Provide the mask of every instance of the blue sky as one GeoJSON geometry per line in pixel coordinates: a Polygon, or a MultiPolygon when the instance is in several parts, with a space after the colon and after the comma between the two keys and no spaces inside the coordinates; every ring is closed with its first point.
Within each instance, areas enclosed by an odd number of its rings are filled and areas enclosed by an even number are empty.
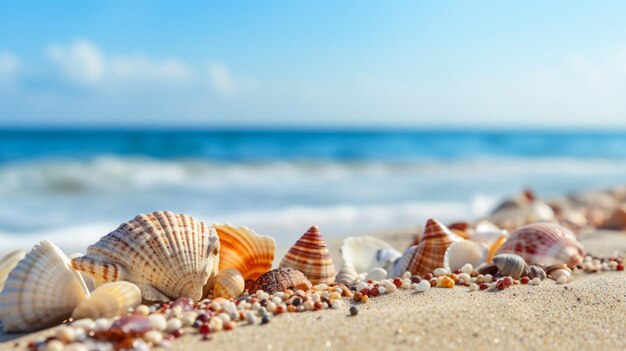
{"type": "Polygon", "coordinates": [[[0,12],[0,126],[136,126],[269,127],[280,126],[443,127],[626,128],[626,27],[624,2],[542,1],[499,2],[479,1],[395,1],[391,2],[347,1],[339,3],[328,1],[248,1],[183,3],[139,1],[81,2],[1,1],[0,12]]]}

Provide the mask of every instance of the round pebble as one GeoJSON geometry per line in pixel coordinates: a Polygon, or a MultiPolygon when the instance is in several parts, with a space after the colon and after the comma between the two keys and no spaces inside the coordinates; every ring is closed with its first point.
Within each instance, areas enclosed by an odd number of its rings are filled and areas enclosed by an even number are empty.
{"type": "Polygon", "coordinates": [[[56,337],[61,341],[64,343],[68,344],[73,342],[76,338],[76,334],[75,330],[71,327],[63,326],[56,331],[56,337]]]}
{"type": "Polygon", "coordinates": [[[159,345],[163,340],[163,336],[161,332],[154,330],[152,330],[145,333],[144,338],[145,341],[152,344],[153,345],[159,345]]]}
{"type": "Polygon", "coordinates": [[[145,315],[147,316],[150,312],[150,310],[148,306],[141,304],[143,305],[139,305],[135,310],[135,312],[139,314],[145,315]]]}
{"type": "Polygon", "coordinates": [[[431,285],[429,281],[425,280],[423,280],[415,286],[415,291],[419,293],[423,293],[430,289],[431,285]]]}
{"type": "Polygon", "coordinates": [[[47,351],[63,351],[64,347],[64,345],[61,341],[57,340],[50,340],[46,345],[44,349],[42,350],[47,351]]]}
{"type": "Polygon", "coordinates": [[[219,331],[223,329],[223,326],[224,322],[221,318],[217,317],[212,317],[210,320],[209,324],[212,330],[217,331],[219,331]]]}
{"type": "Polygon", "coordinates": [[[333,300],[331,304],[332,309],[339,309],[342,305],[342,301],[340,300],[333,300]]]}
{"type": "Polygon", "coordinates": [[[532,279],[532,284],[535,285],[540,285],[541,283],[541,279],[537,277],[536,277],[532,279]]]}
{"type": "Polygon", "coordinates": [[[472,264],[468,263],[467,263],[460,268],[461,272],[469,275],[473,271],[473,267],[472,264]]]}
{"type": "Polygon", "coordinates": [[[269,315],[266,315],[262,317],[261,324],[268,324],[270,322],[270,318],[269,315]]]}
{"type": "Polygon", "coordinates": [[[356,316],[358,314],[358,310],[356,306],[351,306],[349,310],[351,316],[356,316]]]}
{"type": "Polygon", "coordinates": [[[476,283],[471,283],[469,286],[469,290],[472,291],[476,291],[480,288],[479,287],[476,283]]]}
{"type": "Polygon", "coordinates": [[[72,323],[72,326],[76,328],[80,328],[87,332],[91,332],[92,331],[96,328],[96,324],[94,320],[87,318],[83,319],[77,320],[72,323]]]}
{"type": "Polygon", "coordinates": [[[182,322],[180,319],[176,318],[172,318],[167,321],[166,331],[169,333],[171,333],[182,328],[182,322]]]}
{"type": "Polygon", "coordinates": [[[156,314],[152,314],[148,316],[148,319],[151,325],[155,330],[160,331],[165,331],[168,323],[163,314],[157,313],[156,314]]]}
{"type": "Polygon", "coordinates": [[[254,313],[250,311],[248,311],[245,316],[247,324],[251,325],[256,324],[256,317],[254,313]]]}
{"type": "Polygon", "coordinates": [[[433,273],[434,273],[434,276],[437,277],[445,276],[448,274],[450,274],[450,272],[448,269],[439,267],[441,268],[436,268],[433,273]]]}

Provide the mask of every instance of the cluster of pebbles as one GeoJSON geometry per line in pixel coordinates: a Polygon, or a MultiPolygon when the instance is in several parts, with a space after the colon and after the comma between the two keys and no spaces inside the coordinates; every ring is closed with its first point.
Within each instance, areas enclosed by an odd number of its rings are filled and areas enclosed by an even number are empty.
{"type": "MultiPolygon", "coordinates": [[[[139,306],[131,310],[123,317],[70,320],[55,330],[53,335],[43,340],[32,342],[27,345],[28,350],[66,351],[71,350],[77,351],[94,349],[105,350],[148,350],[154,347],[168,348],[174,340],[185,335],[193,335],[204,340],[211,340],[212,334],[241,327],[268,324],[274,317],[284,313],[296,313],[326,310],[338,310],[350,304],[348,316],[357,316],[359,304],[367,303],[369,299],[403,290],[424,293],[433,288],[466,288],[470,292],[482,290],[495,291],[506,289],[518,285],[541,285],[543,278],[523,276],[516,278],[505,276],[497,270],[484,274],[467,263],[462,268],[452,272],[444,268],[438,268],[422,277],[406,272],[400,277],[379,280],[358,281],[351,284],[336,283],[314,285],[309,290],[288,289],[271,293],[261,290],[235,299],[215,298],[194,302],[189,298],[180,298],[173,302],[139,306]]],[[[592,273],[624,270],[624,258],[617,255],[602,258],[586,255],[583,261],[576,269],[581,272],[592,273]]]]}

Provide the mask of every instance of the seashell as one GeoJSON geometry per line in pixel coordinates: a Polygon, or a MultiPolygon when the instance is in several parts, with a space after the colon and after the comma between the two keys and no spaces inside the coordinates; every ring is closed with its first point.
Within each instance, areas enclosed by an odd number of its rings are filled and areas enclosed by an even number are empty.
{"type": "Polygon", "coordinates": [[[341,255],[345,263],[349,264],[359,273],[368,272],[372,269],[378,267],[384,268],[394,261],[403,254],[396,250],[392,246],[384,241],[374,237],[368,236],[360,236],[358,237],[349,237],[344,239],[340,249],[341,255]]]}
{"type": "Polygon", "coordinates": [[[379,281],[379,282],[387,278],[388,272],[384,269],[379,267],[375,267],[377,268],[374,268],[368,272],[365,278],[365,280],[379,281]]]}
{"type": "Polygon", "coordinates": [[[497,274],[499,270],[497,266],[493,263],[487,263],[489,264],[484,264],[477,268],[479,274],[485,275],[489,274],[493,276],[497,274]]]}
{"type": "Polygon", "coordinates": [[[407,249],[401,257],[395,262],[392,276],[395,277],[401,276],[405,271],[409,271],[414,275],[418,275],[423,276],[428,273],[432,273],[436,267],[444,267],[444,256],[449,246],[456,242],[464,240],[459,237],[438,221],[434,219],[429,219],[423,234],[418,245],[415,245],[407,249]]]}
{"type": "Polygon", "coordinates": [[[488,258],[484,261],[490,262],[498,249],[499,249],[506,240],[508,236],[508,231],[501,229],[494,224],[486,220],[481,220],[476,224],[475,229],[475,233],[468,239],[474,242],[480,243],[484,243],[489,249],[488,258]]]}
{"type": "Polygon", "coordinates": [[[86,256],[72,259],[72,267],[90,275],[97,286],[110,282],[124,280],[134,283],[141,289],[143,298],[150,301],[167,301],[181,297],[189,297],[196,301],[202,299],[204,286],[212,289],[219,262],[219,239],[215,230],[187,215],[174,213],[167,211],[156,211],[150,214],[142,214],[123,224],[116,230],[103,237],[95,244],[88,247],[86,256]]]}
{"type": "Polygon", "coordinates": [[[357,273],[353,266],[348,263],[345,263],[343,267],[336,276],[335,279],[336,282],[339,283],[349,284],[354,282],[355,281],[357,277],[357,273]]]}
{"type": "Polygon", "coordinates": [[[0,316],[6,332],[23,332],[39,330],[56,325],[70,317],[73,310],[79,302],[89,296],[89,292],[79,274],[71,268],[69,258],[57,247],[49,241],[45,240],[36,244],[33,248],[17,265],[10,273],[0,294],[0,316]]]}
{"type": "Polygon", "coordinates": [[[288,289],[295,290],[308,290],[312,287],[312,283],[307,279],[303,273],[295,269],[289,268],[282,268],[282,267],[270,271],[264,274],[256,280],[252,288],[251,292],[255,292],[259,290],[262,290],[270,294],[279,291],[284,291],[288,289]]]}
{"type": "Polygon", "coordinates": [[[573,268],[582,261],[584,256],[584,249],[573,233],[568,229],[558,224],[552,223],[535,223],[523,227],[514,232],[505,242],[500,248],[497,253],[511,253],[519,255],[529,264],[543,264],[550,265],[564,263],[573,268]]]}
{"type": "Polygon", "coordinates": [[[602,226],[602,229],[619,230],[626,230],[626,205],[621,205],[614,210],[607,220],[602,226]]]}
{"type": "Polygon", "coordinates": [[[544,280],[547,276],[546,272],[545,272],[544,268],[538,265],[529,265],[528,268],[528,276],[530,279],[539,278],[540,280],[544,280]]]}
{"type": "Polygon", "coordinates": [[[211,227],[215,229],[219,238],[220,244],[219,272],[227,269],[232,268],[240,272],[243,276],[244,280],[255,280],[260,276],[268,271],[272,268],[276,247],[274,239],[269,236],[263,236],[258,234],[251,229],[244,226],[235,226],[231,224],[217,224],[213,223],[211,227]]]}
{"type": "MultiPolygon", "coordinates": [[[[95,283],[92,277],[85,273],[79,271],[79,272],[89,291],[92,292],[95,290],[95,283]]],[[[80,257],[84,255],[83,253],[76,253],[69,255],[70,260],[74,259],[75,258],[80,257]]]]}
{"type": "Polygon", "coordinates": [[[560,283],[568,283],[572,281],[573,277],[573,273],[571,269],[565,264],[557,264],[546,267],[545,271],[548,277],[560,283]]]}
{"type": "Polygon", "coordinates": [[[526,263],[522,257],[514,254],[501,254],[494,257],[493,260],[494,264],[498,267],[499,271],[505,276],[510,276],[514,279],[518,279],[520,277],[524,275],[528,275],[529,271],[528,267],[526,263]]]}
{"type": "Polygon", "coordinates": [[[230,268],[225,270],[218,273],[215,280],[215,284],[213,292],[213,297],[222,297],[227,299],[239,297],[244,291],[245,287],[245,281],[243,276],[240,272],[232,268],[230,268]]]}
{"type": "Polygon", "coordinates": [[[326,244],[317,226],[312,226],[292,247],[287,253],[281,262],[279,267],[289,267],[300,271],[315,285],[322,283],[327,284],[334,282],[335,275],[333,262],[326,244]]]}
{"type": "Polygon", "coordinates": [[[453,272],[454,271],[461,268],[465,264],[470,263],[473,267],[477,267],[486,261],[489,254],[489,250],[485,244],[481,243],[477,243],[472,241],[465,240],[452,243],[448,248],[444,256],[444,262],[443,266],[453,272]]]}
{"type": "Polygon", "coordinates": [[[75,320],[86,318],[94,319],[101,318],[111,318],[117,316],[123,316],[127,314],[128,310],[138,306],[142,303],[141,291],[136,285],[128,282],[117,282],[107,283],[94,290],[92,294],[77,305],[72,314],[72,318],[75,320]]]}
{"type": "Polygon", "coordinates": [[[0,291],[2,291],[4,283],[8,277],[11,271],[17,266],[18,262],[24,258],[26,254],[26,250],[16,250],[11,252],[4,256],[0,262],[0,291]]]}

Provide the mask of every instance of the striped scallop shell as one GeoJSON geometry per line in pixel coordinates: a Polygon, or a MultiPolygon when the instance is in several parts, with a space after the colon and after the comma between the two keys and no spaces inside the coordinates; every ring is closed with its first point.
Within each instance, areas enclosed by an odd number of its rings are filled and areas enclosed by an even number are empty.
{"type": "Polygon", "coordinates": [[[255,280],[260,276],[272,268],[275,252],[275,242],[273,238],[269,236],[263,236],[244,226],[236,226],[228,224],[213,224],[212,226],[216,231],[220,241],[220,254],[219,271],[232,268],[240,272],[243,276],[244,280],[255,280]]]}
{"type": "Polygon", "coordinates": [[[11,252],[4,256],[0,262],[0,291],[2,291],[4,283],[8,277],[11,271],[17,266],[18,262],[24,258],[27,252],[24,250],[16,250],[11,252]]]}
{"type": "Polygon", "coordinates": [[[56,325],[69,318],[73,310],[79,302],[87,297],[89,293],[80,275],[71,268],[69,258],[57,247],[49,241],[44,240],[36,244],[33,248],[17,265],[11,272],[0,295],[0,319],[4,325],[4,330],[8,332],[23,332],[39,330],[56,325]]]}
{"type": "Polygon", "coordinates": [[[108,282],[125,280],[134,283],[141,289],[143,298],[150,301],[165,301],[182,297],[188,297],[196,301],[202,299],[204,285],[211,289],[218,270],[220,242],[215,230],[187,215],[174,213],[167,211],[156,211],[150,214],[142,214],[123,224],[116,230],[103,237],[95,244],[89,247],[85,256],[72,259],[73,268],[91,275],[97,287],[108,282]]]}
{"type": "Polygon", "coordinates": [[[227,299],[239,297],[245,290],[245,281],[243,276],[240,272],[235,269],[230,268],[219,272],[215,280],[215,284],[213,292],[213,298],[220,297],[227,298],[227,299]]]}
{"type": "Polygon", "coordinates": [[[107,283],[95,289],[89,297],[81,301],[72,313],[72,318],[75,320],[86,318],[94,319],[101,318],[111,318],[117,316],[125,316],[130,308],[135,308],[141,304],[142,300],[140,289],[134,284],[122,281],[118,282],[107,283]]]}
{"type": "Polygon", "coordinates": [[[284,291],[288,289],[295,290],[308,290],[312,287],[312,283],[307,279],[303,273],[295,269],[281,267],[268,272],[259,277],[254,283],[250,291],[254,293],[259,290],[269,293],[273,293],[279,291],[284,291]]]}
{"type": "Polygon", "coordinates": [[[444,257],[447,250],[453,243],[465,240],[460,237],[449,230],[445,225],[434,219],[429,219],[423,234],[418,244],[410,247],[404,253],[395,263],[392,276],[401,276],[405,271],[409,271],[413,274],[422,276],[428,273],[432,273],[436,268],[444,267],[444,257]]]}
{"type": "Polygon", "coordinates": [[[514,232],[504,243],[500,248],[497,253],[511,253],[519,255],[525,260],[527,264],[543,264],[547,265],[560,264],[566,264],[571,267],[574,267],[582,261],[584,256],[584,250],[581,244],[570,230],[558,224],[552,223],[535,223],[523,227],[514,232]]]}
{"type": "Polygon", "coordinates": [[[281,262],[279,267],[289,267],[297,270],[301,272],[314,284],[318,284],[323,283],[328,284],[334,282],[335,276],[334,266],[327,245],[322,236],[317,226],[312,226],[292,247],[287,253],[281,262]]]}

